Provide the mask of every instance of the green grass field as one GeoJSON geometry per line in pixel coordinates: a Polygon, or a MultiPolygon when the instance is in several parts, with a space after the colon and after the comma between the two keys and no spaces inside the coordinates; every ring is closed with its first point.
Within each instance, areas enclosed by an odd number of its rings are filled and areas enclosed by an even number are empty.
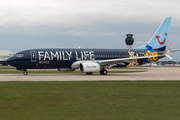
{"type": "Polygon", "coordinates": [[[139,81],[129,82],[121,81],[92,82],[85,81],[81,82],[0,82],[0,120],[180,120],[180,81],[139,81]]]}
{"type": "Polygon", "coordinates": [[[0,66],[0,69],[17,69],[15,67],[9,66],[0,66]]]}

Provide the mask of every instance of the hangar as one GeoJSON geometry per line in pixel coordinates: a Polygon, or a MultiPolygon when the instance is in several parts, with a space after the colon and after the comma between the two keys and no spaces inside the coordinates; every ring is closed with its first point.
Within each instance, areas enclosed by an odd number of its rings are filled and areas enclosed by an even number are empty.
{"type": "Polygon", "coordinates": [[[8,65],[5,63],[6,59],[7,59],[13,56],[15,53],[11,52],[7,50],[0,50],[0,65],[8,65]]]}

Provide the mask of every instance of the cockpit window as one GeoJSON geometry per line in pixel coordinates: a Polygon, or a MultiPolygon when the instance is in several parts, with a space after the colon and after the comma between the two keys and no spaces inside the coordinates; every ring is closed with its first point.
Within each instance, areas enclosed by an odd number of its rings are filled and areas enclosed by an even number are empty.
{"type": "Polygon", "coordinates": [[[17,57],[20,58],[25,56],[22,54],[15,54],[14,57],[17,57]]]}

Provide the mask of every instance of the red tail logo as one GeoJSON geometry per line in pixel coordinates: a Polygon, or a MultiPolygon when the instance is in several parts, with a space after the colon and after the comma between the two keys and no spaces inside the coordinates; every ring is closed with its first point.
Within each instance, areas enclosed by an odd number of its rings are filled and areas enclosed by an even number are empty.
{"type": "MultiPolygon", "coordinates": [[[[165,43],[166,39],[166,37],[163,41],[162,43],[159,39],[160,37],[161,36],[156,36],[157,40],[158,40],[159,44],[163,45],[165,43]]],[[[165,33],[165,36],[167,36],[167,33],[165,33]]]]}

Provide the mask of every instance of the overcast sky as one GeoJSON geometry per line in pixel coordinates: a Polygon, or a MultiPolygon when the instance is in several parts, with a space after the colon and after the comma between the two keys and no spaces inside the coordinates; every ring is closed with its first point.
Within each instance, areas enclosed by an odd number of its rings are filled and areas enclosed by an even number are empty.
{"type": "MultiPolygon", "coordinates": [[[[135,41],[133,48],[144,44],[148,42],[151,37],[159,26],[166,17],[172,17],[172,20],[168,42],[169,46],[174,40],[175,42],[173,49],[180,49],[179,44],[180,46],[180,6],[180,1],[176,0],[8,0],[4,1],[0,1],[0,30],[1,50],[8,50],[14,52],[23,51],[21,50],[36,48],[76,48],[80,46],[84,48],[126,48],[126,45],[124,41],[127,33],[133,33],[135,41]]],[[[180,60],[180,56],[174,53],[170,55],[175,58],[180,60]]]]}

